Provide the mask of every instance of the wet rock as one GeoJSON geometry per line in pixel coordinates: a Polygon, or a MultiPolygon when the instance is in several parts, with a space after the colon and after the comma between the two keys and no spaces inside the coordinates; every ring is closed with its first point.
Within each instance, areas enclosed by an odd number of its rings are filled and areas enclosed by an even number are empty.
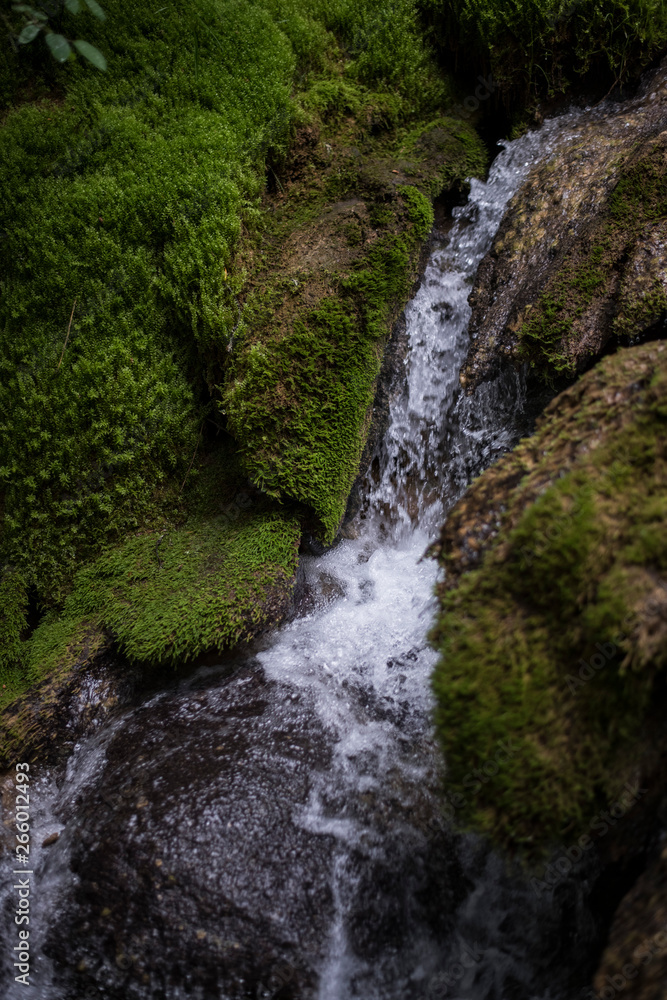
{"type": "Polygon", "coordinates": [[[5,708],[0,718],[0,768],[9,768],[18,760],[38,761],[42,764],[57,762],[67,756],[77,741],[89,734],[120,709],[130,703],[140,681],[140,672],[111,651],[111,637],[101,630],[91,627],[85,631],[80,647],[67,649],[67,654],[47,676],[33,686],[20,698],[5,708]]]}
{"type": "Polygon", "coordinates": [[[608,943],[593,983],[593,989],[598,997],[614,996],[620,993],[628,1000],[663,1000],[667,995],[667,847],[663,847],[661,851],[622,901],[615,915],[608,943]]]}
{"type": "MultiPolygon", "coordinates": [[[[306,693],[268,680],[255,663],[214,685],[210,680],[147,703],[116,727],[105,749],[105,761],[90,785],[68,807],[65,831],[55,849],[67,852],[78,885],[66,897],[64,919],[50,930],[47,948],[56,965],[56,986],[74,1000],[93,990],[101,1000],[159,997],[314,998],[335,922],[336,857],[340,854],[337,838],[308,819],[314,786],[331,767],[334,735],[323,726],[306,693]]],[[[449,836],[441,819],[430,814],[420,789],[402,790],[390,782],[384,796],[325,801],[323,814],[372,817],[373,829],[384,832],[361,842],[343,863],[356,869],[344,903],[356,932],[353,951],[370,963],[378,950],[428,926],[442,934],[464,889],[452,876],[453,852],[445,848],[449,836]]]]}
{"type": "Polygon", "coordinates": [[[329,884],[332,839],[309,832],[298,820],[307,805],[312,773],[327,767],[330,757],[324,731],[303,706],[255,672],[246,669],[228,683],[157,700],[137,710],[115,733],[106,748],[106,762],[93,786],[75,806],[65,836],[71,840],[71,865],[80,882],[67,907],[67,919],[52,931],[50,947],[69,997],[82,996],[92,984],[100,998],[189,996],[196,984],[202,997],[259,997],[273,976],[281,976],[280,997],[311,997],[333,907],[329,884]]]}
{"type": "Polygon", "coordinates": [[[538,375],[553,380],[582,372],[613,343],[629,343],[662,321],[667,312],[667,252],[664,224],[667,152],[667,67],[664,63],[637,99],[622,106],[607,104],[580,117],[555,140],[547,157],[534,167],[508,207],[492,247],[479,268],[471,296],[471,348],[461,374],[462,384],[470,391],[481,382],[494,377],[504,364],[529,362],[538,375]]]}

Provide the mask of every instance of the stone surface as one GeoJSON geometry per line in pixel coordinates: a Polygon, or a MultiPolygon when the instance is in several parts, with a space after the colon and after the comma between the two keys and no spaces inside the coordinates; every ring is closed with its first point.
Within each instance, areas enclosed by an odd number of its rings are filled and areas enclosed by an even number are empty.
{"type": "Polygon", "coordinates": [[[252,659],[230,675],[200,674],[189,684],[149,701],[116,724],[89,781],[62,809],[65,830],[49,851],[67,886],[62,896],[63,918],[50,927],[46,950],[56,964],[55,986],[73,1000],[93,995],[100,1000],[131,1000],[157,997],[256,998],[272,996],[288,1000],[314,998],[336,925],[335,873],[344,865],[352,952],[365,964],[400,945],[425,922],[444,937],[465,888],[444,823],[433,815],[434,800],[414,789],[402,795],[394,775],[381,797],[372,792],[345,797],[345,789],[330,789],[320,814],[311,802],[321,774],[330,772],[336,734],[323,724],[306,692],[268,679],[252,659]],[[326,830],[326,815],[339,816],[343,809],[350,820],[362,813],[382,835],[382,847],[374,837],[343,854],[336,836],[326,830]],[[67,867],[73,872],[77,883],[69,888],[67,867]]]}
{"type": "Polygon", "coordinates": [[[667,847],[663,846],[661,851],[620,904],[616,913],[608,942],[593,984],[593,989],[598,998],[620,994],[628,1000],[664,1000],[667,996],[667,847]]]}
{"type": "Polygon", "coordinates": [[[667,160],[667,68],[664,63],[635,100],[620,106],[609,102],[595,108],[556,138],[548,157],[534,167],[508,207],[492,247],[479,269],[471,295],[471,348],[461,374],[462,384],[470,391],[482,381],[493,378],[503,364],[530,362],[540,375],[552,379],[580,373],[614,341],[627,342],[663,320],[667,309],[667,254],[664,229],[665,167],[667,160]],[[657,195],[648,182],[655,175],[657,195]]]}

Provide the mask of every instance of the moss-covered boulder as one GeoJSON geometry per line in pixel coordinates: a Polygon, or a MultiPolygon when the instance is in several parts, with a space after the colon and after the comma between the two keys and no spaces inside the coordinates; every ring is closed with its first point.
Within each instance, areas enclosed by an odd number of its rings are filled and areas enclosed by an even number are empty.
{"type": "Polygon", "coordinates": [[[304,126],[297,171],[287,169],[280,190],[247,252],[249,279],[240,294],[239,324],[220,403],[250,480],[270,496],[299,501],[310,524],[326,543],[332,541],[342,519],[367,438],[384,351],[390,332],[414,285],[421,247],[433,224],[432,198],[445,190],[463,190],[468,176],[484,173],[487,153],[471,126],[446,116],[411,127],[368,129],[367,123],[382,113],[382,99],[376,94],[342,85],[336,100],[356,101],[356,115],[347,114],[346,122],[304,126]]]}
{"type": "Polygon", "coordinates": [[[504,363],[529,364],[537,375],[551,382],[583,372],[610,344],[628,343],[667,317],[667,133],[663,130],[667,108],[667,67],[662,66],[638,99],[621,107],[611,104],[575,117],[571,129],[563,129],[545,160],[535,166],[509,205],[491,249],[479,268],[471,298],[471,348],[460,378],[468,390],[494,375],[504,363]]]}
{"type": "Polygon", "coordinates": [[[611,355],[551,402],[533,434],[474,482],[445,523],[435,551],[446,573],[439,590],[441,609],[432,637],[442,654],[434,676],[437,727],[445,750],[452,804],[461,821],[487,833],[499,844],[539,851],[553,843],[572,843],[580,834],[594,835],[598,814],[640,781],[662,788],[660,746],[664,746],[665,672],[667,657],[667,343],[657,342],[611,355]]]}

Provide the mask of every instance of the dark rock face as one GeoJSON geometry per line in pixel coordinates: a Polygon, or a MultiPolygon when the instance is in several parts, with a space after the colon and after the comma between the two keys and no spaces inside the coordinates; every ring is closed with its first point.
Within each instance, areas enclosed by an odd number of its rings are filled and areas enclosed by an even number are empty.
{"type": "Polygon", "coordinates": [[[667,995],[667,848],[663,848],[621,903],[616,913],[608,944],[601,961],[593,986],[597,996],[621,994],[628,1000],[663,1000],[667,995]]]}
{"type": "Polygon", "coordinates": [[[495,376],[503,364],[529,362],[539,374],[551,379],[580,373],[613,342],[627,343],[661,321],[667,311],[667,243],[665,237],[667,138],[667,67],[664,63],[637,99],[622,106],[606,105],[577,120],[576,128],[563,129],[547,157],[532,169],[526,181],[510,203],[491,250],[480,265],[471,296],[471,348],[461,374],[462,384],[469,390],[495,376]]]}
{"type": "Polygon", "coordinates": [[[49,931],[46,948],[55,965],[54,988],[72,1000],[93,996],[102,1000],[147,1000],[154,997],[243,998],[277,997],[288,1000],[314,998],[342,906],[352,954],[368,972],[380,955],[411,948],[426,928],[435,940],[444,940],[467,885],[452,851],[452,839],[432,797],[405,793],[392,784],[384,796],[352,795],[329,781],[335,735],[322,724],[307,694],[266,679],[261,668],[253,661],[215,684],[209,677],[147,703],[118,723],[105,749],[105,763],[68,808],[65,833],[60,837],[61,865],[69,863],[78,883],[66,892],[63,916],[49,931]],[[344,816],[352,825],[359,816],[379,833],[342,851],[340,840],[309,815],[316,789],[326,775],[326,792],[318,798],[318,818],[344,816]]]}
{"type": "Polygon", "coordinates": [[[114,998],[193,995],[204,997],[256,997],[272,980],[275,997],[311,997],[316,970],[326,944],[333,906],[330,885],[332,838],[308,832],[297,820],[307,803],[312,773],[327,767],[330,755],[324,730],[289,692],[264,683],[260,672],[244,670],[224,685],[152,702],[136,711],[117,731],[106,750],[106,763],[92,789],[76,806],[71,865],[80,880],[63,922],[51,934],[50,949],[57,963],[67,954],[68,966],[58,971],[68,996],[77,997],[93,986],[96,996],[114,998]]]}

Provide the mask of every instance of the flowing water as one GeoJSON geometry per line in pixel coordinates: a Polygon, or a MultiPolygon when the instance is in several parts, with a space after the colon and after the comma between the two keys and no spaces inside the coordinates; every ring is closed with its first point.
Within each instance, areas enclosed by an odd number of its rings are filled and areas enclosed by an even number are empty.
{"type": "MultiPolygon", "coordinates": [[[[593,933],[581,895],[569,890],[557,905],[538,899],[475,840],[453,835],[440,809],[443,778],[431,727],[430,677],[436,657],[426,638],[433,616],[437,566],[421,556],[470,478],[513,445],[526,426],[521,380],[509,375],[466,398],[459,389],[458,370],[466,352],[470,285],[510,200],[529,168],[577,118],[569,114],[508,145],[496,158],[487,183],[473,180],[468,204],[454,211],[454,225],[430,258],[420,289],[406,311],[409,351],[391,409],[390,427],[368,483],[368,499],[344,541],[322,557],[304,557],[302,614],[252,650],[218,668],[208,668],[135,708],[77,747],[64,772],[45,773],[32,791],[38,810],[33,822],[32,990],[14,984],[7,943],[2,958],[3,996],[61,1000],[89,997],[158,998],[250,996],[339,1000],[412,1000],[456,996],[478,1000],[563,996],[566,960],[576,965],[593,933]],[[62,833],[56,845],[41,848],[41,838],[54,830],[62,833]]],[[[9,894],[3,909],[5,943],[15,941],[14,894],[9,894]]],[[[3,861],[2,883],[11,885],[11,864],[3,861]]]]}

